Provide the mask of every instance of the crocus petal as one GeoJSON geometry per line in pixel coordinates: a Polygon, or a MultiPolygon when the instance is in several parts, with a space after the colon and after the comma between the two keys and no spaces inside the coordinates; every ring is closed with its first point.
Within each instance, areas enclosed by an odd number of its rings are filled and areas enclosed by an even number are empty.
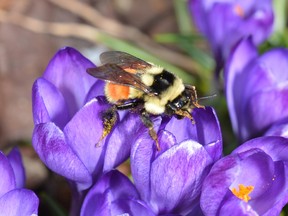
{"type": "Polygon", "coordinates": [[[105,82],[101,80],[97,80],[92,86],[87,94],[84,102],[85,104],[96,97],[96,96],[100,96],[103,95],[104,97],[104,91],[103,91],[105,88],[106,83],[105,82]]]}
{"type": "Polygon", "coordinates": [[[287,83],[288,77],[287,73],[283,73],[283,71],[286,71],[288,67],[288,62],[287,58],[288,54],[288,50],[283,48],[277,48],[265,53],[261,56],[260,55],[259,61],[262,67],[265,68],[269,76],[274,83],[275,84],[287,83]]]}
{"type": "Polygon", "coordinates": [[[104,151],[102,150],[106,148],[105,139],[99,143],[98,142],[101,138],[103,127],[102,113],[108,109],[109,105],[101,101],[101,99],[97,99],[95,98],[89,102],[83,107],[79,111],[67,125],[64,129],[64,132],[70,145],[81,160],[85,165],[90,173],[98,172],[100,168],[102,171],[104,151]],[[81,125],[81,127],[78,126],[81,125]]]}
{"type": "Polygon", "coordinates": [[[249,119],[248,126],[246,126],[247,130],[256,131],[260,134],[262,134],[275,122],[288,118],[288,85],[287,88],[280,90],[272,89],[257,93],[250,97],[250,98],[247,102],[247,106],[245,110],[247,111],[247,119],[249,119]],[[274,103],[267,103],[267,98],[268,98],[274,103]],[[266,111],[269,110],[269,112],[266,111]],[[261,122],[261,124],[258,123],[261,122]]]}
{"type": "Polygon", "coordinates": [[[76,50],[70,47],[66,47],[57,52],[50,62],[43,76],[43,78],[49,81],[54,84],[57,89],[61,92],[66,101],[68,108],[68,112],[70,116],[73,116],[81,106],[83,106],[86,96],[90,89],[97,79],[87,74],[86,69],[95,67],[96,66],[92,63],[76,50]]]}
{"type": "Polygon", "coordinates": [[[204,145],[223,139],[221,137],[220,125],[215,112],[211,107],[205,107],[205,109],[201,108],[195,108],[192,113],[195,123],[193,125],[190,119],[186,118],[178,120],[177,118],[173,117],[171,119],[166,125],[165,130],[169,131],[174,134],[178,143],[183,141],[189,139],[196,141],[204,145]],[[179,126],[181,123],[181,130],[179,130],[179,126]]]}
{"type": "Polygon", "coordinates": [[[4,194],[13,189],[16,187],[15,177],[12,166],[6,156],[1,152],[0,153],[0,171],[1,175],[0,188],[0,197],[4,194]]]}
{"type": "Polygon", "coordinates": [[[221,159],[214,164],[210,172],[203,183],[201,198],[201,206],[205,215],[217,215],[226,212],[236,212],[245,214],[268,215],[279,215],[282,209],[287,202],[288,196],[286,188],[287,188],[287,151],[288,143],[287,139],[280,137],[274,137],[261,137],[248,141],[232,152],[232,154],[221,159]],[[232,189],[237,188],[240,184],[247,186],[253,186],[253,190],[249,194],[250,199],[247,203],[231,193],[232,189]],[[235,211],[233,209],[234,205],[235,211]]]}
{"type": "MultiPolygon", "coordinates": [[[[196,124],[192,124],[191,120],[187,119],[189,118],[179,119],[175,118],[177,117],[172,117],[170,121],[166,124],[165,129],[166,130],[170,132],[174,135],[176,139],[176,143],[179,143],[185,140],[189,139],[193,140],[198,141],[198,138],[196,128],[196,124]],[[179,126],[181,123],[181,131],[179,127],[179,126]]],[[[194,116],[193,116],[194,118],[196,117],[194,116]]]]}
{"type": "Polygon", "coordinates": [[[287,204],[288,200],[287,187],[288,187],[287,180],[288,175],[287,172],[288,166],[287,162],[278,161],[280,162],[275,162],[274,173],[272,178],[270,181],[270,187],[268,187],[266,191],[261,196],[254,200],[251,200],[251,204],[256,211],[257,211],[259,215],[276,216],[280,215],[280,213],[283,207],[287,204]]]}
{"type": "Polygon", "coordinates": [[[239,158],[237,166],[239,166],[237,169],[237,174],[235,173],[237,179],[229,186],[231,191],[232,188],[238,188],[239,184],[248,185],[252,185],[254,188],[250,195],[252,199],[256,199],[260,194],[263,194],[272,183],[273,176],[275,171],[274,163],[271,157],[261,150],[259,149],[251,149],[245,152],[242,152],[234,156],[239,158]],[[261,168],[265,166],[265,169],[261,168]]]}
{"type": "Polygon", "coordinates": [[[231,198],[226,201],[223,204],[220,208],[217,215],[231,215],[229,216],[236,215],[249,215],[253,216],[253,215],[257,216],[258,215],[256,211],[254,211],[248,203],[242,201],[232,194],[232,192],[228,191],[228,194],[229,192],[231,198]]]}
{"type": "Polygon", "coordinates": [[[101,177],[98,181],[89,191],[86,197],[82,206],[81,215],[94,215],[99,214],[100,211],[107,212],[111,212],[111,206],[113,202],[119,199],[138,199],[139,196],[137,191],[133,185],[128,178],[116,170],[112,170],[101,177]]]}
{"type": "Polygon", "coordinates": [[[15,188],[16,186],[15,177],[12,166],[6,156],[1,152],[0,153],[0,171],[1,175],[0,188],[0,197],[7,192],[15,188]]]}
{"type": "Polygon", "coordinates": [[[230,156],[226,156],[225,158],[221,159],[214,164],[209,174],[205,179],[203,183],[200,202],[202,209],[205,215],[216,215],[217,211],[227,192],[226,188],[227,189],[235,179],[235,175],[238,171],[237,162],[237,158],[230,156]]]}
{"type": "Polygon", "coordinates": [[[240,111],[239,112],[239,107],[241,107],[240,101],[242,97],[242,92],[237,88],[236,84],[237,82],[239,86],[244,84],[240,83],[239,77],[241,72],[247,64],[247,63],[257,57],[257,51],[255,47],[252,43],[250,38],[250,40],[244,40],[240,43],[232,54],[227,62],[226,67],[224,71],[225,79],[227,104],[229,109],[229,112],[233,128],[235,132],[239,131],[239,122],[237,115],[240,111]]]}
{"type": "Polygon", "coordinates": [[[8,159],[13,169],[13,170],[15,177],[16,184],[16,188],[23,188],[25,185],[25,181],[26,179],[24,167],[22,162],[22,158],[19,150],[17,149],[19,148],[14,148],[7,156],[8,159]]]}
{"type": "Polygon", "coordinates": [[[150,216],[156,216],[144,203],[138,200],[126,199],[127,200],[123,199],[113,202],[113,203],[111,206],[111,215],[115,215],[124,216],[128,215],[150,216]]]}
{"type": "Polygon", "coordinates": [[[68,121],[70,117],[68,112],[68,108],[65,100],[63,96],[53,84],[43,78],[39,78],[34,82],[32,90],[32,100],[33,114],[34,124],[46,123],[51,121],[55,123],[58,127],[63,128],[68,121]]]}
{"type": "MultiPolygon", "coordinates": [[[[202,144],[204,146],[217,141],[222,141],[222,138],[220,126],[217,116],[214,110],[210,107],[205,107],[205,109],[196,109],[193,113],[193,115],[195,119],[195,123],[197,130],[197,138],[198,136],[197,142],[202,144]]],[[[220,148],[220,152],[222,152],[222,148],[220,148]]]]}
{"type": "Polygon", "coordinates": [[[148,133],[143,133],[138,139],[132,147],[131,154],[131,170],[132,174],[135,184],[136,187],[139,191],[143,200],[148,200],[150,197],[150,179],[149,181],[150,175],[151,163],[153,160],[155,156],[155,152],[153,148],[153,145],[155,145],[148,133]]]}
{"type": "Polygon", "coordinates": [[[207,168],[212,161],[209,155],[201,144],[191,141],[187,141],[172,147],[160,155],[153,161],[151,169],[151,198],[150,203],[154,208],[158,208],[155,212],[176,212],[184,214],[191,209],[191,204],[200,194],[202,182],[208,171],[207,168]],[[156,202],[158,206],[153,206],[156,202]]]}
{"type": "Polygon", "coordinates": [[[258,148],[265,152],[268,155],[274,160],[272,161],[278,161],[282,160],[287,161],[288,159],[288,141],[286,138],[274,136],[269,136],[267,137],[262,137],[253,139],[246,142],[233,151],[233,154],[242,152],[250,150],[252,148],[258,148]]]}
{"type": "Polygon", "coordinates": [[[33,136],[32,140],[33,146],[35,150],[38,154],[40,158],[50,169],[59,174],[69,179],[80,183],[82,188],[86,188],[90,186],[92,182],[91,175],[86,168],[83,163],[67,143],[67,139],[65,137],[63,133],[55,124],[50,122],[51,123],[40,124],[36,125],[33,132],[33,136]]]}
{"type": "Polygon", "coordinates": [[[135,141],[141,133],[142,133],[146,130],[148,134],[148,129],[146,129],[139,117],[139,114],[133,114],[128,112],[120,121],[112,132],[108,140],[109,144],[106,150],[106,155],[104,159],[104,166],[103,170],[104,172],[116,167],[126,160],[130,157],[131,146],[135,141]]]}
{"type": "Polygon", "coordinates": [[[39,200],[36,195],[32,191],[25,189],[16,189],[11,191],[10,191],[0,198],[0,203],[1,215],[18,216],[36,215],[38,214],[38,210],[39,200]]]}
{"type": "MultiPolygon", "coordinates": [[[[161,133],[158,137],[161,149],[160,153],[157,153],[155,142],[153,141],[148,132],[147,133],[143,133],[139,135],[139,136],[135,142],[132,146],[130,158],[131,162],[131,170],[136,188],[137,188],[143,200],[150,200],[150,180],[151,164],[154,159],[158,156],[162,154],[162,151],[165,151],[167,147],[171,147],[167,143],[166,145],[166,141],[172,141],[174,144],[175,138],[171,133],[161,133]],[[163,144],[163,150],[162,147],[162,142],[163,144]]],[[[159,128],[160,121],[156,120],[154,123],[155,128],[159,128]]]]}
{"type": "Polygon", "coordinates": [[[288,123],[286,119],[282,121],[280,121],[278,122],[273,124],[271,128],[270,127],[268,131],[266,131],[265,136],[281,136],[287,138],[288,138],[288,123]]]}

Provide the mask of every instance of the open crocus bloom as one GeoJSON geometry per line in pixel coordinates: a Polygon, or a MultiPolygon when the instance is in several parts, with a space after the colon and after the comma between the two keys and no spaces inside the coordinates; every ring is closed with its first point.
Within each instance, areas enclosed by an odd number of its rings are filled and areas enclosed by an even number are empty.
{"type": "Polygon", "coordinates": [[[185,215],[199,211],[199,199],[202,183],[209,171],[211,165],[221,157],[222,153],[222,139],[219,124],[215,113],[212,108],[208,107],[204,109],[193,109],[194,125],[188,118],[179,120],[173,117],[167,122],[158,123],[159,131],[158,135],[161,151],[159,152],[155,149],[155,144],[147,134],[141,135],[132,147],[131,160],[131,166],[134,183],[140,194],[141,199],[151,208],[156,215],[174,214],[185,215]]]}
{"type": "Polygon", "coordinates": [[[35,126],[33,133],[33,145],[40,158],[50,169],[66,178],[77,185],[77,190],[81,191],[90,187],[103,172],[111,169],[117,166],[128,158],[130,153],[131,144],[135,138],[131,136],[132,130],[136,135],[139,130],[140,120],[138,116],[133,114],[122,113],[113,130],[100,144],[96,146],[102,134],[103,126],[102,112],[108,109],[111,105],[108,104],[103,96],[104,82],[96,79],[85,72],[87,68],[96,67],[90,61],[83,56],[75,49],[67,47],[60,50],[51,60],[43,75],[35,81],[32,91],[33,97],[33,114],[35,126]]]}
{"type": "Polygon", "coordinates": [[[288,158],[288,139],[280,137],[271,136],[257,138],[248,141],[237,148],[229,155],[221,159],[214,164],[210,172],[203,183],[201,198],[201,207],[205,215],[227,215],[231,214],[236,215],[261,215],[278,216],[288,201],[288,173],[288,168],[287,164],[288,158]]]}

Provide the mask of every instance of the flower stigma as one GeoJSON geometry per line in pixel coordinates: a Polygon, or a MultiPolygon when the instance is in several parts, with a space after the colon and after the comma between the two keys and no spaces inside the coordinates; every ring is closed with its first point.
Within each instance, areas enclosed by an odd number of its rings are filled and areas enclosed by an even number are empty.
{"type": "Polygon", "coordinates": [[[238,3],[236,6],[235,4],[234,11],[238,16],[243,17],[244,17],[245,13],[244,14],[244,10],[238,3]]]}
{"type": "Polygon", "coordinates": [[[232,190],[231,190],[234,195],[240,199],[245,200],[243,201],[247,202],[252,198],[248,195],[254,190],[254,186],[246,186],[242,184],[240,184],[238,185],[239,189],[238,191],[236,188],[232,188],[232,190]]]}

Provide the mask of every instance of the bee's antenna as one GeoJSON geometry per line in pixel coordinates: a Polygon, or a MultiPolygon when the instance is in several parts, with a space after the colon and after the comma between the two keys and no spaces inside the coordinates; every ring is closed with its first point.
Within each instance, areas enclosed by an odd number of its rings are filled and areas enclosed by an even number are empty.
{"type": "Polygon", "coordinates": [[[217,96],[217,94],[213,94],[213,95],[206,96],[198,98],[197,97],[197,101],[202,100],[213,98],[217,96]]]}

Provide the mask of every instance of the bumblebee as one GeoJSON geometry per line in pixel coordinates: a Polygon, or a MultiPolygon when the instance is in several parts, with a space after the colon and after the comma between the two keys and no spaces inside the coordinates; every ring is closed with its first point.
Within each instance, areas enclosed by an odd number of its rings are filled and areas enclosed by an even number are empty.
{"type": "Polygon", "coordinates": [[[153,123],[149,115],[163,115],[174,116],[180,119],[187,117],[194,123],[191,113],[194,107],[201,108],[205,107],[198,104],[197,94],[195,86],[187,85],[177,76],[161,67],[145,61],[124,52],[118,51],[109,51],[101,54],[100,59],[103,65],[95,68],[88,68],[87,72],[94,77],[106,81],[105,90],[105,95],[112,108],[103,113],[103,133],[99,142],[107,136],[111,131],[117,119],[116,111],[131,109],[139,111],[142,121],[149,130],[149,134],[156,143],[157,150],[160,150],[157,135],[153,127],[153,123]]]}

